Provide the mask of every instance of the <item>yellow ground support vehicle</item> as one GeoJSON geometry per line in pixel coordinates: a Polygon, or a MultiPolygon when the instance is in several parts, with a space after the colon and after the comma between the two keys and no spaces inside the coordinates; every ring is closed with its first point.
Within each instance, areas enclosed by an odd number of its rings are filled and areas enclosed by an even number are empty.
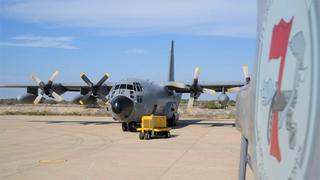
{"type": "Polygon", "coordinates": [[[141,128],[137,128],[137,131],[139,131],[139,137],[142,141],[142,139],[148,140],[152,138],[153,137],[162,137],[169,138],[171,137],[170,132],[171,128],[168,128],[167,125],[167,121],[166,116],[156,116],[150,115],[152,116],[143,116],[141,122],[141,128]]]}

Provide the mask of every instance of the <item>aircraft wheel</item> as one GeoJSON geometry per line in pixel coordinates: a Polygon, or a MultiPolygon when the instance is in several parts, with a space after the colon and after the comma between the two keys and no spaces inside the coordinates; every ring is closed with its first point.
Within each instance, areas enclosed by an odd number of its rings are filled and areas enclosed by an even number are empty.
{"type": "Polygon", "coordinates": [[[144,135],[144,139],[146,140],[150,140],[151,136],[151,133],[149,132],[145,132],[144,135]]]}
{"type": "Polygon", "coordinates": [[[123,121],[122,126],[122,130],[125,131],[123,132],[128,131],[128,127],[126,122],[125,124],[123,121]]]}
{"type": "Polygon", "coordinates": [[[136,126],[135,122],[131,122],[129,123],[128,124],[128,130],[131,132],[136,132],[136,126]]]}
{"type": "Polygon", "coordinates": [[[142,140],[144,139],[144,133],[140,132],[139,135],[139,139],[142,140]]]}
{"type": "Polygon", "coordinates": [[[165,136],[165,138],[170,138],[171,136],[170,132],[167,132],[165,136]]]}
{"type": "Polygon", "coordinates": [[[177,120],[175,115],[173,115],[172,118],[168,119],[168,124],[167,122],[168,126],[172,127],[175,126],[176,126],[176,122],[177,120]]]}

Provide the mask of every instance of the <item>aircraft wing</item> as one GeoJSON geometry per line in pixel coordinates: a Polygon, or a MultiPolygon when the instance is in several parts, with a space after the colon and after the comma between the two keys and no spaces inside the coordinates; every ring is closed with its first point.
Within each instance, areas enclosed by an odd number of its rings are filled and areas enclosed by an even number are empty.
{"type": "Polygon", "coordinates": [[[203,88],[211,89],[216,91],[217,92],[222,92],[223,90],[227,91],[228,89],[240,87],[244,86],[247,83],[241,82],[216,82],[212,83],[208,82],[199,82],[199,86],[203,88]]]}
{"type": "Polygon", "coordinates": [[[33,84],[14,84],[6,85],[0,84],[0,88],[29,88],[27,87],[34,88],[39,88],[39,85],[33,84]]]}
{"type": "MultiPolygon", "coordinates": [[[[233,92],[237,92],[232,89],[239,88],[245,85],[245,83],[243,82],[199,82],[198,85],[200,89],[209,89],[213,90],[217,92],[221,92],[223,91],[228,92],[226,91],[233,92]]],[[[188,83],[171,81],[170,82],[166,82],[165,85],[169,90],[175,90],[176,92],[185,93],[189,93],[193,90],[191,90],[192,86],[192,83],[188,83]]]]}
{"type": "MultiPolygon", "coordinates": [[[[65,83],[67,84],[62,83],[61,85],[67,90],[65,91],[81,91],[81,89],[85,89],[89,87],[87,86],[89,85],[81,83],[77,84],[69,84],[65,83]]],[[[107,90],[110,91],[114,84],[115,83],[113,83],[109,82],[105,83],[101,86],[106,87],[107,90]]]]}
{"type": "MultiPolygon", "coordinates": [[[[58,87],[56,88],[62,89],[65,91],[72,91],[74,92],[81,91],[82,87],[84,89],[88,88],[88,85],[83,83],[59,83],[57,84],[53,84],[53,88],[58,87]]],[[[35,89],[40,88],[40,86],[36,84],[31,83],[29,84],[7,84],[9,85],[4,84],[0,84],[0,88],[18,88],[35,89]]],[[[108,82],[109,83],[105,83],[101,86],[105,86],[109,91],[111,89],[114,83],[108,82]]]]}

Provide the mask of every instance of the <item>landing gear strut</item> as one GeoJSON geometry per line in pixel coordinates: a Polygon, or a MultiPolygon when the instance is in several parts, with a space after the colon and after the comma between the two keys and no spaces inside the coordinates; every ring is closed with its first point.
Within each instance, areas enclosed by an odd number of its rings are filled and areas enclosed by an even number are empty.
{"type": "Polygon", "coordinates": [[[175,115],[173,115],[172,118],[168,119],[167,124],[167,126],[172,127],[176,126],[177,119],[175,115]]]}
{"type": "Polygon", "coordinates": [[[125,131],[136,132],[137,124],[134,122],[128,122],[130,123],[123,122],[122,125],[122,130],[125,131]]]}
{"type": "Polygon", "coordinates": [[[240,157],[239,170],[239,175],[238,180],[245,180],[246,178],[247,163],[249,166],[250,164],[248,164],[248,141],[244,136],[242,136],[241,143],[240,157]]]}

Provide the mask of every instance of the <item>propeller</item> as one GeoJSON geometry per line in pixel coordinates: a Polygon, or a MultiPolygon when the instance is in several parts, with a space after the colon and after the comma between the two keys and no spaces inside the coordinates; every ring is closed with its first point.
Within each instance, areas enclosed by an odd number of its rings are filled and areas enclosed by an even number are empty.
{"type": "Polygon", "coordinates": [[[195,68],[193,83],[190,88],[191,94],[190,92],[190,97],[188,102],[187,109],[188,112],[191,112],[195,99],[197,99],[200,95],[201,93],[205,93],[211,95],[215,95],[216,91],[213,91],[215,90],[200,87],[198,84],[200,73],[200,68],[198,67],[195,68]]]}
{"type": "Polygon", "coordinates": [[[248,64],[247,66],[246,64],[242,66],[243,73],[245,78],[246,83],[248,84],[250,81],[249,71],[248,64]]]}
{"type": "MultiPolygon", "coordinates": [[[[246,84],[249,84],[250,83],[250,79],[248,65],[243,65],[242,68],[246,84]]],[[[241,87],[233,87],[235,88],[230,88],[226,91],[229,93],[238,93],[240,91],[241,87]]]]}
{"type": "Polygon", "coordinates": [[[45,83],[39,78],[35,75],[32,75],[32,79],[38,84],[41,91],[36,98],[33,103],[36,104],[38,104],[40,102],[44,95],[48,95],[47,96],[52,98],[56,101],[59,102],[63,100],[62,96],[61,96],[55,92],[52,88],[53,82],[57,77],[59,75],[59,71],[55,71],[50,78],[47,83],[45,83]]]}
{"type": "Polygon", "coordinates": [[[93,97],[100,98],[106,104],[108,103],[106,98],[104,94],[101,91],[101,87],[105,81],[109,78],[110,75],[107,73],[95,84],[94,85],[87,76],[83,73],[81,73],[80,76],[83,81],[88,85],[89,89],[89,90],[82,98],[79,102],[82,105],[84,105],[90,97],[91,96],[95,96],[93,97]]]}

